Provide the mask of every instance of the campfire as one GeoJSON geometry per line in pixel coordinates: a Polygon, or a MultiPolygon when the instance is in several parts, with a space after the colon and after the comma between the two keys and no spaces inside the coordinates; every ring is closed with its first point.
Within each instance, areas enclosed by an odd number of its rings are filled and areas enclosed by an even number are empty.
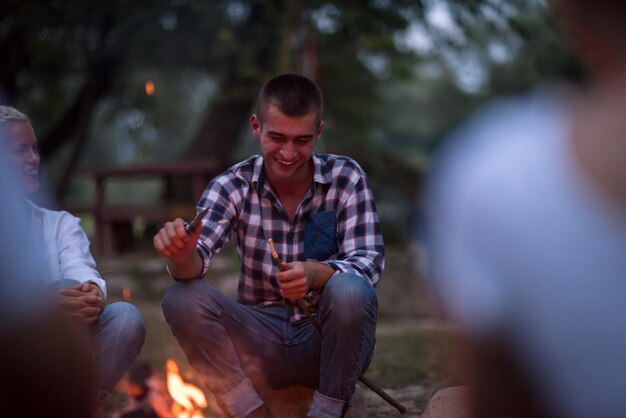
{"type": "Polygon", "coordinates": [[[178,365],[173,359],[167,359],[166,364],[166,376],[165,380],[157,374],[146,364],[140,364],[133,367],[118,387],[128,400],[122,412],[115,413],[109,418],[127,418],[131,417],[152,418],[206,418],[202,410],[212,411],[212,416],[221,415],[219,409],[213,397],[208,398],[200,388],[184,380],[178,365]]]}
{"type": "Polygon", "coordinates": [[[207,407],[207,399],[203,392],[197,387],[189,383],[185,383],[180,374],[178,366],[172,359],[167,359],[167,385],[168,391],[174,402],[172,408],[172,412],[176,418],[205,418],[200,409],[207,407]]]}

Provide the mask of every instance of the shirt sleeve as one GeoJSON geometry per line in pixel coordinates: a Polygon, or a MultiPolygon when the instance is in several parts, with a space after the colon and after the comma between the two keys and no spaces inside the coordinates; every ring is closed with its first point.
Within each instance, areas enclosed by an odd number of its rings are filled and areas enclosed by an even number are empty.
{"type": "Polygon", "coordinates": [[[84,231],[80,225],[80,220],[69,213],[63,212],[59,222],[56,239],[61,277],[65,279],[71,279],[79,281],[81,283],[94,282],[101,290],[106,300],[107,293],[106,284],[96,269],[96,264],[90,252],[90,243],[84,231]]]}
{"type": "Polygon", "coordinates": [[[382,274],[384,267],[384,247],[381,229],[372,193],[369,187],[364,173],[355,172],[359,177],[348,183],[354,186],[347,189],[339,203],[337,217],[337,231],[339,250],[337,259],[322,262],[338,271],[357,275],[366,278],[372,285],[376,285],[382,274]]]}
{"type": "Polygon", "coordinates": [[[204,276],[208,270],[211,257],[215,254],[219,253],[223,247],[230,239],[237,220],[237,215],[236,202],[240,202],[244,191],[243,182],[233,174],[227,174],[213,180],[206,188],[198,204],[197,210],[201,210],[208,207],[209,210],[202,222],[202,231],[197,244],[197,250],[202,260],[202,267],[201,276],[204,276]]]}

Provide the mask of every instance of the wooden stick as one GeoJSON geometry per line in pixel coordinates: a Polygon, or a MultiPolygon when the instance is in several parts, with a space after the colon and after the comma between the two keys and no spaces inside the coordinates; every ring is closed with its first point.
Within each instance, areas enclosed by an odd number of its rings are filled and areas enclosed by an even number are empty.
{"type": "Polygon", "coordinates": [[[359,381],[362,383],[399,411],[400,413],[404,414],[407,412],[407,408],[392,397],[382,389],[372,382],[367,378],[363,375],[359,377],[359,381]]]}
{"type": "MultiPolygon", "coordinates": [[[[321,334],[321,326],[313,316],[312,314],[307,308],[303,301],[301,299],[296,301],[300,310],[304,312],[308,319],[315,328],[317,332],[321,334]]],[[[274,263],[280,271],[286,271],[280,260],[274,246],[273,240],[270,238],[268,241],[270,248],[272,259],[274,263]]]]}
{"type": "MultiPolygon", "coordinates": [[[[403,414],[407,412],[407,410],[405,406],[401,404],[383,390],[364,376],[360,376],[359,379],[362,383],[403,414]]],[[[306,314],[307,318],[312,324],[318,333],[321,334],[321,327],[318,321],[313,316],[301,299],[297,301],[297,302],[300,309],[306,314]]],[[[268,241],[270,249],[273,263],[278,267],[279,271],[286,271],[275,249],[273,241],[270,237],[268,241]]]]}

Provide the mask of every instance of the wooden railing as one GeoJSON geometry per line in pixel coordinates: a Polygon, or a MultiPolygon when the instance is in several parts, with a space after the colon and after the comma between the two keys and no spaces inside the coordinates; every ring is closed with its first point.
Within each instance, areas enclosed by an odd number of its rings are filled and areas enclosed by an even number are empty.
{"type": "Polygon", "coordinates": [[[176,217],[191,218],[195,215],[195,204],[200,197],[207,183],[215,176],[227,168],[228,164],[209,161],[188,162],[169,164],[158,164],[102,168],[85,168],[77,170],[76,177],[89,179],[94,190],[94,200],[92,204],[80,206],[63,205],[66,210],[78,215],[90,214],[95,222],[94,251],[102,254],[110,254],[121,249],[120,242],[130,237],[120,236],[120,226],[132,229],[133,222],[139,218],[159,226],[165,222],[176,217]],[[158,203],[142,204],[111,204],[107,198],[107,186],[113,178],[126,180],[151,179],[161,179],[162,188],[158,203]],[[182,199],[175,192],[176,179],[188,180],[191,187],[182,199]]]}

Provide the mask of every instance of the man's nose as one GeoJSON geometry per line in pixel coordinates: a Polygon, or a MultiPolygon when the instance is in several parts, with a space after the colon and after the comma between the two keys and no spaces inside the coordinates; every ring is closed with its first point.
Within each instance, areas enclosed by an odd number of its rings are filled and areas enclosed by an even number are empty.
{"type": "Polygon", "coordinates": [[[289,160],[296,156],[296,150],[292,142],[287,141],[281,148],[280,152],[282,157],[287,160],[289,160]]]}

